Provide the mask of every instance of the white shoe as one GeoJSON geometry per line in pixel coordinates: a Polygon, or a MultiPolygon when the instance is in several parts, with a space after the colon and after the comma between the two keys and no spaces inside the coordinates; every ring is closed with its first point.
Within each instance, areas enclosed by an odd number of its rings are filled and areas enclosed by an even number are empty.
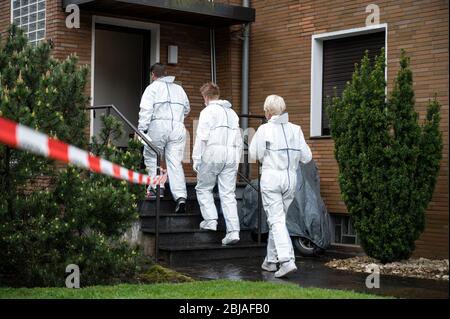
{"type": "Polygon", "coordinates": [[[294,261],[291,261],[281,264],[280,269],[273,275],[277,278],[279,278],[284,277],[291,273],[295,272],[297,269],[297,268],[294,261]]]}
{"type": "Polygon", "coordinates": [[[276,272],[278,269],[276,263],[266,261],[268,260],[266,259],[265,259],[261,266],[262,269],[269,272],[276,272]]]}
{"type": "Polygon", "coordinates": [[[205,220],[200,223],[200,228],[206,230],[216,231],[217,229],[217,224],[218,224],[217,220],[205,220]]]}
{"type": "Polygon", "coordinates": [[[234,231],[227,233],[225,237],[222,240],[222,244],[225,245],[231,245],[235,244],[240,240],[239,236],[239,232],[237,231],[234,231]]]}

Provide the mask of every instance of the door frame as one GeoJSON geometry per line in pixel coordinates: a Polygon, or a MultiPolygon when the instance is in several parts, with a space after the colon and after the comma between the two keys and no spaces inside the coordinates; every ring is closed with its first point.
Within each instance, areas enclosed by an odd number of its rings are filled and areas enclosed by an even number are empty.
{"type": "MultiPolygon", "coordinates": [[[[123,31],[128,30],[138,32],[148,33],[150,37],[149,41],[144,41],[144,43],[150,44],[150,51],[147,57],[147,63],[144,63],[144,67],[150,66],[160,61],[160,25],[158,24],[133,20],[93,15],[92,20],[91,36],[92,40],[91,45],[91,100],[90,105],[94,107],[95,87],[95,33],[97,23],[103,29],[108,28],[112,30],[123,31]]],[[[91,141],[94,133],[94,111],[90,110],[90,139],[91,141]]],[[[143,83],[147,83],[151,79],[143,79],[143,83]]],[[[144,75],[147,72],[143,72],[144,75]]]]}

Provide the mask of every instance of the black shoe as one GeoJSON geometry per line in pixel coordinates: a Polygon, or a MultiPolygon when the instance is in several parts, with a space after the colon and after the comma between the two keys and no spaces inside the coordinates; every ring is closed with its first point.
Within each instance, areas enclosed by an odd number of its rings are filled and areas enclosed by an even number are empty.
{"type": "MultiPolygon", "coordinates": [[[[152,200],[156,200],[156,189],[155,189],[151,188],[153,189],[147,190],[146,197],[146,199],[152,200]]],[[[163,198],[164,196],[164,188],[160,188],[160,198],[163,198]]]]}
{"type": "Polygon", "coordinates": [[[180,214],[181,214],[185,213],[186,209],[186,199],[184,198],[180,198],[177,200],[177,204],[175,209],[175,213],[180,214]]]}

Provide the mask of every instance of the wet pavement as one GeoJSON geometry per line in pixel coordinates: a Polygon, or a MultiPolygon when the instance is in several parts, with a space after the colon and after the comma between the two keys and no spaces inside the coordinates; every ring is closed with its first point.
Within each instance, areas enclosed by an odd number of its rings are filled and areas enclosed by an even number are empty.
{"type": "Polygon", "coordinates": [[[172,267],[171,268],[197,279],[220,279],[243,280],[258,281],[285,282],[296,283],[303,287],[312,287],[347,290],[400,298],[449,298],[449,281],[444,281],[408,278],[384,275],[380,275],[380,288],[368,289],[365,284],[367,274],[350,272],[333,269],[326,266],[324,264],[332,258],[329,256],[323,256],[319,258],[308,258],[298,257],[296,262],[299,270],[285,279],[280,279],[274,278],[273,273],[262,271],[260,265],[264,259],[260,258],[243,258],[231,260],[200,262],[188,266],[172,267]]]}

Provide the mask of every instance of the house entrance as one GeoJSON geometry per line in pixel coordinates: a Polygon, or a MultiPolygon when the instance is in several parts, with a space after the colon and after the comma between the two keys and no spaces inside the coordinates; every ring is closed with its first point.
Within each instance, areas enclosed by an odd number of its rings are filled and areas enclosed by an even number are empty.
{"type": "MultiPolygon", "coordinates": [[[[94,61],[95,65],[94,78],[93,105],[115,105],[125,117],[137,126],[140,100],[142,95],[150,80],[151,31],[147,30],[97,23],[95,27],[94,61]]],[[[102,127],[101,117],[108,110],[96,110],[93,114],[93,119],[91,123],[92,134],[97,137],[102,127]]],[[[121,138],[114,140],[114,144],[119,147],[127,147],[129,138],[133,136],[134,132],[124,122],[123,126],[125,133],[121,138]]],[[[115,115],[112,109],[110,114],[115,115]]]]}

